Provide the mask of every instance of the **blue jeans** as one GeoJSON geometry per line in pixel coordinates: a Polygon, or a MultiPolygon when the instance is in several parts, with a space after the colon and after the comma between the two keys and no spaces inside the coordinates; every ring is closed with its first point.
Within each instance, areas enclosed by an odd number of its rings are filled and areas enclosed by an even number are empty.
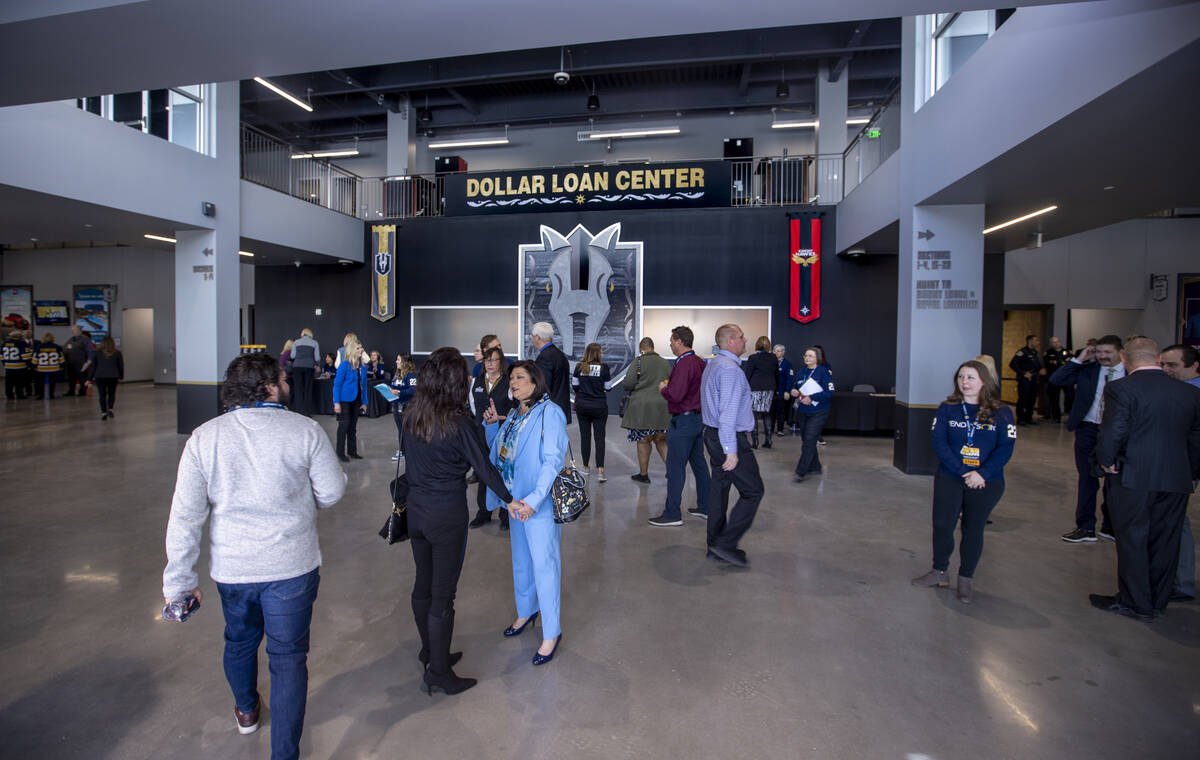
{"type": "Polygon", "coordinates": [[[270,696],[272,760],[290,760],[298,757],[306,705],[308,680],[307,658],[312,610],[319,586],[319,571],[315,568],[311,573],[280,581],[239,584],[217,584],[226,624],[225,633],[224,669],[239,711],[247,714],[258,706],[257,675],[258,649],[265,631],[272,687],[270,696]]]}
{"type": "Polygon", "coordinates": [[[667,482],[667,494],[663,517],[667,519],[679,519],[681,515],[681,501],[687,468],[690,463],[696,484],[697,508],[707,514],[709,488],[711,480],[704,454],[702,417],[698,414],[675,415],[671,420],[666,434],[668,447],[666,464],[667,482]]]}

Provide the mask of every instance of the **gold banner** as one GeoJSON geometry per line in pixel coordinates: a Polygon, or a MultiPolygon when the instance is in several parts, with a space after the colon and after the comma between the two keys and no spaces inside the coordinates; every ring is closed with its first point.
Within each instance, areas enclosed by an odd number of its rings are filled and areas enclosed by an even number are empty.
{"type": "Polygon", "coordinates": [[[395,255],[396,225],[375,225],[371,227],[372,237],[372,273],[371,316],[381,322],[389,320],[395,316],[395,281],[394,277],[395,255]]]}

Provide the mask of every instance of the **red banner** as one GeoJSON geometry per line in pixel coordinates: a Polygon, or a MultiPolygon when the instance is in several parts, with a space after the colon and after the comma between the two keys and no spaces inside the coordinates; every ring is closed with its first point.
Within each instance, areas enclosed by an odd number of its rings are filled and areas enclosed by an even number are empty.
{"type": "Polygon", "coordinates": [[[790,301],[789,316],[802,323],[808,323],[820,317],[820,243],[821,222],[819,218],[790,220],[790,249],[789,256],[790,278],[790,301]]]}

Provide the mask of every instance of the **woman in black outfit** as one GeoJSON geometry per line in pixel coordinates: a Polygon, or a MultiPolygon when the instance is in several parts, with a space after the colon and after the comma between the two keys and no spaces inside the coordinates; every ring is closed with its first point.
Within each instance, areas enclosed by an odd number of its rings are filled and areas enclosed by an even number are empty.
{"type": "Polygon", "coordinates": [[[752,407],[754,418],[754,428],[751,434],[752,449],[758,447],[758,427],[761,421],[764,435],[764,448],[772,448],[772,427],[770,417],[771,406],[777,392],[779,359],[771,352],[771,344],[768,336],[760,336],[755,343],[756,352],[745,361],[744,368],[750,386],[752,407]]]}
{"type": "Polygon", "coordinates": [[[89,382],[98,386],[98,396],[101,412],[101,421],[114,417],[113,409],[118,381],[123,380],[124,370],[123,354],[116,348],[115,341],[107,335],[101,342],[94,355],[89,377],[89,382]]]}
{"type": "Polygon", "coordinates": [[[605,431],[608,412],[607,390],[610,386],[611,376],[609,368],[601,362],[602,348],[598,343],[590,343],[585,349],[583,356],[573,371],[572,383],[575,387],[576,411],[579,424],[582,459],[584,468],[588,468],[591,445],[590,431],[594,432],[596,451],[596,463],[599,483],[607,481],[604,471],[605,443],[605,431]]]}
{"type": "MultiPolygon", "coordinates": [[[[507,416],[513,404],[509,391],[506,361],[497,339],[495,345],[481,352],[482,371],[473,381],[470,397],[471,410],[478,425],[483,429],[486,443],[489,448],[499,429],[501,423],[507,416]],[[483,417],[492,408],[498,416],[498,421],[488,424],[483,417]]],[[[477,528],[491,521],[491,514],[486,505],[486,487],[481,481],[477,486],[477,513],[470,523],[470,528],[477,528]]],[[[509,516],[507,510],[500,510],[500,531],[509,530],[509,516]]]]}
{"type": "Polygon", "coordinates": [[[466,393],[470,379],[465,361],[456,348],[445,347],[437,349],[419,369],[416,393],[404,410],[402,439],[409,490],[407,499],[409,536],[416,567],[411,603],[422,646],[418,657],[427,667],[423,677],[428,691],[437,688],[454,695],[472,687],[477,680],[457,676],[450,666],[460,658],[462,653],[449,654],[454,618],[454,599],[465,553],[468,521],[465,474],[472,467],[482,481],[506,504],[512,504],[512,497],[496,469],[491,465],[480,426],[468,415],[466,393]]]}

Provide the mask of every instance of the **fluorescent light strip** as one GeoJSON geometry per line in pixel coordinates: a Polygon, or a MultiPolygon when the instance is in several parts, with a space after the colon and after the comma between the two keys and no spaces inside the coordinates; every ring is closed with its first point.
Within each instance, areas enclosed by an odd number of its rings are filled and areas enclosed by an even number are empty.
{"type": "Polygon", "coordinates": [[[346,150],[338,150],[320,151],[308,153],[301,153],[291,154],[291,159],[318,158],[327,158],[357,156],[361,153],[356,149],[348,149],[346,150]]]}
{"type": "Polygon", "coordinates": [[[983,230],[981,234],[987,234],[1010,226],[1029,219],[1048,213],[1057,209],[1058,205],[1052,205],[1033,212],[983,230]]]}
{"type": "Polygon", "coordinates": [[[669,135],[680,134],[680,127],[664,127],[647,129],[600,132],[594,132],[588,135],[589,139],[627,138],[634,137],[669,135]]]}
{"type": "Polygon", "coordinates": [[[246,251],[240,250],[238,251],[239,255],[246,257],[254,257],[254,253],[246,251]]]}
{"type": "Polygon", "coordinates": [[[847,125],[862,125],[870,123],[870,118],[864,117],[859,117],[857,118],[849,118],[845,121],[847,125]]]}
{"type": "Polygon", "coordinates": [[[813,128],[817,127],[818,123],[817,121],[776,121],[771,124],[771,129],[805,128],[813,128]]]}
{"type": "Polygon", "coordinates": [[[176,239],[168,237],[151,234],[148,233],[144,235],[145,238],[158,241],[170,243],[176,243],[176,239]]]}
{"type": "Polygon", "coordinates": [[[450,141],[433,142],[429,143],[427,147],[431,149],[446,148],[476,147],[485,146],[507,145],[510,144],[508,137],[501,137],[499,138],[485,138],[450,141]]]}
{"type": "Polygon", "coordinates": [[[255,76],[253,80],[305,110],[309,112],[313,112],[313,107],[297,98],[274,84],[259,76],[255,76]]]}

